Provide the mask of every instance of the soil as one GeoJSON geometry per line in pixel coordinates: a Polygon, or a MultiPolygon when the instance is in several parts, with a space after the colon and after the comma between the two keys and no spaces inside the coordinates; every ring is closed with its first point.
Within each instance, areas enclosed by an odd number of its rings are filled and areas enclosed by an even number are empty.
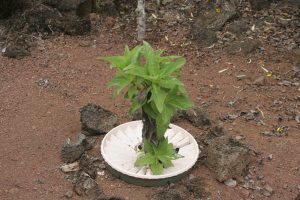
{"type": "MultiPolygon", "coordinates": [[[[81,130],[79,109],[89,103],[93,103],[117,114],[120,124],[131,119],[128,113],[129,103],[120,96],[114,98],[112,89],[107,87],[107,83],[114,75],[108,64],[95,59],[100,55],[114,55],[122,53],[126,44],[132,47],[137,45],[134,14],[121,17],[105,15],[97,19],[102,26],[94,27],[95,31],[85,36],[69,36],[63,34],[43,40],[38,43],[39,48],[32,50],[31,55],[19,60],[0,56],[0,131],[1,135],[0,158],[0,199],[11,200],[21,199],[25,200],[42,199],[47,200],[72,198],[73,199],[82,199],[73,192],[73,184],[65,179],[65,175],[58,168],[63,164],[60,158],[60,152],[66,138],[77,138],[81,130]]],[[[196,42],[190,38],[189,30],[190,24],[178,22],[166,27],[166,21],[156,23],[149,22],[146,38],[154,47],[166,49],[166,54],[181,54],[188,60],[182,71],[181,80],[185,83],[188,93],[196,105],[205,109],[209,116],[211,124],[223,127],[226,134],[237,139],[255,152],[256,161],[251,163],[245,183],[239,182],[236,187],[230,187],[217,181],[212,171],[200,162],[193,168],[191,175],[200,178],[205,184],[205,191],[211,195],[211,199],[233,200],[237,199],[280,200],[294,200],[300,192],[300,138],[299,123],[295,120],[299,114],[300,91],[298,65],[299,57],[287,49],[278,42],[275,47],[270,40],[259,37],[261,43],[259,48],[247,55],[226,53],[225,44],[219,43],[208,48],[199,48],[196,42]],[[254,182],[254,188],[246,185],[248,179],[254,182]]],[[[149,200],[153,195],[170,188],[177,190],[184,188],[191,177],[187,177],[173,185],[155,188],[142,187],[128,184],[112,176],[107,170],[103,169],[96,177],[96,181],[107,196],[114,196],[132,200],[149,200]]],[[[181,120],[175,122],[198,138],[207,133],[207,127],[195,127],[187,120],[181,120]]],[[[99,140],[93,150],[95,156],[100,157],[99,140]]],[[[184,199],[196,199],[195,195],[188,191],[184,199]]]]}

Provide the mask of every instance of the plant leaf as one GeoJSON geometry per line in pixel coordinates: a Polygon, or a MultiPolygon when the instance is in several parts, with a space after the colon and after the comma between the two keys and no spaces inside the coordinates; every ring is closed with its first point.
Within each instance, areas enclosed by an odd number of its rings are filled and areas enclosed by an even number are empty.
{"type": "Polygon", "coordinates": [[[123,89],[131,83],[132,80],[133,79],[125,76],[120,75],[115,77],[108,83],[108,87],[115,86],[116,86],[115,91],[115,95],[118,95],[122,90],[123,89]]]}
{"type": "Polygon", "coordinates": [[[125,94],[125,96],[124,97],[131,100],[134,99],[136,94],[137,94],[138,90],[138,88],[136,86],[132,85],[125,94]]]}
{"type": "Polygon", "coordinates": [[[178,58],[174,61],[173,62],[169,62],[165,64],[162,66],[161,75],[170,75],[174,72],[179,70],[185,63],[186,62],[184,58],[180,57],[178,58]]]}
{"type": "Polygon", "coordinates": [[[162,162],[164,168],[165,168],[173,166],[172,162],[170,158],[164,155],[158,155],[158,159],[162,162]]]}
{"type": "Polygon", "coordinates": [[[152,108],[151,104],[147,103],[145,103],[142,108],[146,113],[148,115],[153,119],[155,119],[157,115],[157,114],[152,108]]]}
{"type": "Polygon", "coordinates": [[[163,169],[163,165],[157,161],[157,163],[153,164],[150,165],[150,168],[154,176],[155,175],[160,175],[162,173],[163,169]]]}
{"type": "Polygon", "coordinates": [[[111,66],[114,67],[121,69],[122,69],[127,66],[128,61],[127,61],[126,57],[122,56],[109,56],[105,57],[98,57],[97,59],[103,60],[111,63],[111,66]]]}
{"type": "Polygon", "coordinates": [[[152,84],[151,97],[152,98],[159,113],[161,113],[163,110],[164,102],[166,98],[167,94],[165,91],[155,84],[152,84]]]}
{"type": "Polygon", "coordinates": [[[143,49],[142,53],[145,58],[146,63],[145,66],[145,67],[148,72],[150,76],[156,76],[159,70],[159,65],[155,51],[153,49],[150,45],[150,44],[145,41],[143,43],[143,49]]]}
{"type": "Polygon", "coordinates": [[[173,95],[169,98],[167,98],[166,103],[174,107],[175,108],[184,109],[188,109],[192,107],[193,105],[193,103],[189,100],[187,96],[181,95],[173,95]]]}
{"type": "Polygon", "coordinates": [[[155,152],[153,147],[150,141],[146,139],[144,139],[144,145],[143,143],[144,146],[143,147],[145,152],[147,153],[154,154],[155,152]]]}
{"type": "Polygon", "coordinates": [[[165,79],[160,79],[156,81],[156,85],[157,83],[160,87],[168,89],[172,89],[177,86],[183,86],[183,85],[177,78],[169,76],[165,77],[163,78],[165,79]]]}
{"type": "Polygon", "coordinates": [[[138,157],[138,158],[135,162],[135,166],[140,167],[147,165],[150,165],[155,163],[156,161],[155,157],[151,154],[149,153],[145,153],[147,154],[144,154],[138,157]]]}
{"type": "Polygon", "coordinates": [[[130,108],[129,113],[133,114],[134,112],[143,106],[143,103],[141,103],[137,100],[136,99],[132,99],[132,103],[130,108]]]}

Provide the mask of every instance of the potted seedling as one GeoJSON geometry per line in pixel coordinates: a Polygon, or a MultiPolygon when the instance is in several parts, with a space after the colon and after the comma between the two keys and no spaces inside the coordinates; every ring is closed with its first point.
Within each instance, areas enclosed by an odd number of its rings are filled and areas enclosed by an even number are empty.
{"type": "MultiPolygon", "coordinates": [[[[114,95],[118,95],[124,90],[125,92],[124,97],[131,101],[131,106],[128,112],[133,113],[140,109],[142,112],[142,121],[138,121],[122,125],[114,129],[106,135],[102,142],[101,152],[104,158],[113,169],[123,174],[137,178],[150,179],[166,179],[168,172],[172,178],[172,172],[176,176],[186,171],[184,171],[175,166],[174,162],[185,158],[185,155],[181,155],[179,147],[188,146],[185,150],[192,163],[187,170],[193,166],[198,156],[198,147],[196,141],[189,133],[177,126],[170,124],[171,119],[177,109],[189,109],[193,104],[189,99],[183,84],[179,79],[180,71],[181,67],[185,64],[185,59],[179,56],[162,56],[164,50],[154,50],[147,42],[143,42],[143,45],[139,45],[130,50],[126,45],[124,55],[118,56],[100,57],[100,59],[110,62],[112,68],[116,68],[116,76],[109,82],[109,86],[115,86],[114,95]],[[195,155],[191,160],[191,155],[189,155],[191,149],[195,150],[195,155]],[[132,155],[131,157],[126,160],[125,152],[132,155]],[[120,150],[115,150],[120,147],[120,150]],[[110,154],[111,158],[107,155],[110,154]]],[[[186,170],[187,166],[181,166],[186,170]]]]}

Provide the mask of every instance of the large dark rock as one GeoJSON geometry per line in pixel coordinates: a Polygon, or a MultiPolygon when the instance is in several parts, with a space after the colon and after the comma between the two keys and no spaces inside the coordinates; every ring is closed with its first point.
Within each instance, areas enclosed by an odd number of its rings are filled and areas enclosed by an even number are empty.
{"type": "Polygon", "coordinates": [[[234,21],[233,23],[229,25],[228,30],[229,31],[237,35],[239,35],[247,31],[249,28],[246,22],[242,21],[234,21]]]}
{"type": "Polygon", "coordinates": [[[229,179],[233,178],[241,181],[246,174],[248,166],[251,160],[250,150],[239,142],[232,139],[226,136],[222,136],[218,137],[217,134],[212,137],[208,137],[206,141],[206,145],[204,148],[204,153],[206,157],[205,163],[208,167],[208,168],[214,172],[217,180],[223,182],[229,179]]]}
{"type": "Polygon", "coordinates": [[[44,0],[44,2],[45,4],[53,7],[58,9],[59,11],[64,12],[68,12],[73,11],[80,17],[85,17],[89,15],[94,9],[95,5],[95,0],[44,0]]]}
{"type": "Polygon", "coordinates": [[[271,0],[249,0],[251,7],[253,10],[260,10],[264,9],[269,8],[270,4],[271,4],[271,0]]]}
{"type": "Polygon", "coordinates": [[[201,9],[198,11],[198,15],[196,17],[195,24],[197,24],[197,27],[200,27],[209,29],[215,31],[221,30],[225,23],[236,15],[236,5],[231,1],[225,0],[220,3],[220,5],[213,5],[219,7],[220,12],[217,12],[215,8],[206,9],[210,7],[207,6],[207,8],[201,9]]]}
{"type": "Polygon", "coordinates": [[[194,23],[192,27],[191,33],[193,38],[197,43],[200,47],[206,47],[211,45],[217,41],[216,33],[213,31],[206,28],[200,26],[196,23],[194,23]]]}
{"type": "Polygon", "coordinates": [[[82,127],[82,129],[86,135],[91,135],[104,134],[110,131],[117,123],[117,118],[116,114],[112,113],[112,112],[105,109],[100,106],[93,104],[88,104],[80,109],[81,116],[80,119],[82,127]]]}
{"type": "Polygon", "coordinates": [[[41,4],[40,4],[35,6],[35,7],[24,12],[24,19],[28,26],[26,31],[29,33],[36,32],[48,32],[50,33],[63,31],[64,27],[64,21],[66,20],[58,10],[48,6],[41,4]]]}
{"type": "Polygon", "coordinates": [[[204,6],[198,8],[198,13],[194,22],[192,26],[191,32],[193,39],[197,41],[198,45],[202,47],[209,46],[215,42],[217,41],[216,33],[214,32],[221,30],[225,23],[236,15],[236,7],[235,5],[232,1],[227,0],[223,1],[218,5],[215,4],[211,5],[209,3],[204,6]],[[216,9],[217,6],[220,9],[216,9]]]}
{"type": "Polygon", "coordinates": [[[83,35],[89,33],[91,29],[91,23],[90,19],[86,18],[81,18],[74,15],[72,15],[66,18],[68,19],[64,21],[64,24],[63,29],[66,34],[73,35],[83,35]]]}
{"type": "Polygon", "coordinates": [[[229,44],[225,49],[225,51],[229,54],[233,55],[238,54],[248,55],[248,54],[252,53],[260,47],[261,43],[259,40],[253,39],[247,39],[243,41],[236,41],[229,44]]]}
{"type": "Polygon", "coordinates": [[[29,0],[0,0],[0,19],[2,18],[6,18],[10,16],[16,11],[25,7],[29,5],[32,2],[29,0]]]}

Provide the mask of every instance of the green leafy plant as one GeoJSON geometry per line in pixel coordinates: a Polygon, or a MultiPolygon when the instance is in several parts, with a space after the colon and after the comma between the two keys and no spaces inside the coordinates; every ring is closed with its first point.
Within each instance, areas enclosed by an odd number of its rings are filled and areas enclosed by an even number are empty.
{"type": "Polygon", "coordinates": [[[142,109],[143,119],[143,145],[142,152],[136,162],[136,166],[149,166],[153,174],[161,174],[164,168],[172,166],[171,160],[177,159],[179,156],[175,151],[172,144],[163,136],[169,127],[170,121],[174,113],[178,109],[188,109],[193,105],[188,97],[184,86],[179,79],[180,71],[181,67],[185,64],[185,59],[179,56],[161,56],[164,50],[154,50],[147,42],[143,42],[143,45],[139,45],[130,50],[126,45],[124,55],[120,56],[116,56],[100,57],[99,59],[110,62],[112,68],[116,68],[116,76],[109,82],[109,86],[115,86],[114,94],[119,95],[123,89],[127,89],[123,97],[131,101],[130,113],[133,113],[139,109],[142,109]]]}

